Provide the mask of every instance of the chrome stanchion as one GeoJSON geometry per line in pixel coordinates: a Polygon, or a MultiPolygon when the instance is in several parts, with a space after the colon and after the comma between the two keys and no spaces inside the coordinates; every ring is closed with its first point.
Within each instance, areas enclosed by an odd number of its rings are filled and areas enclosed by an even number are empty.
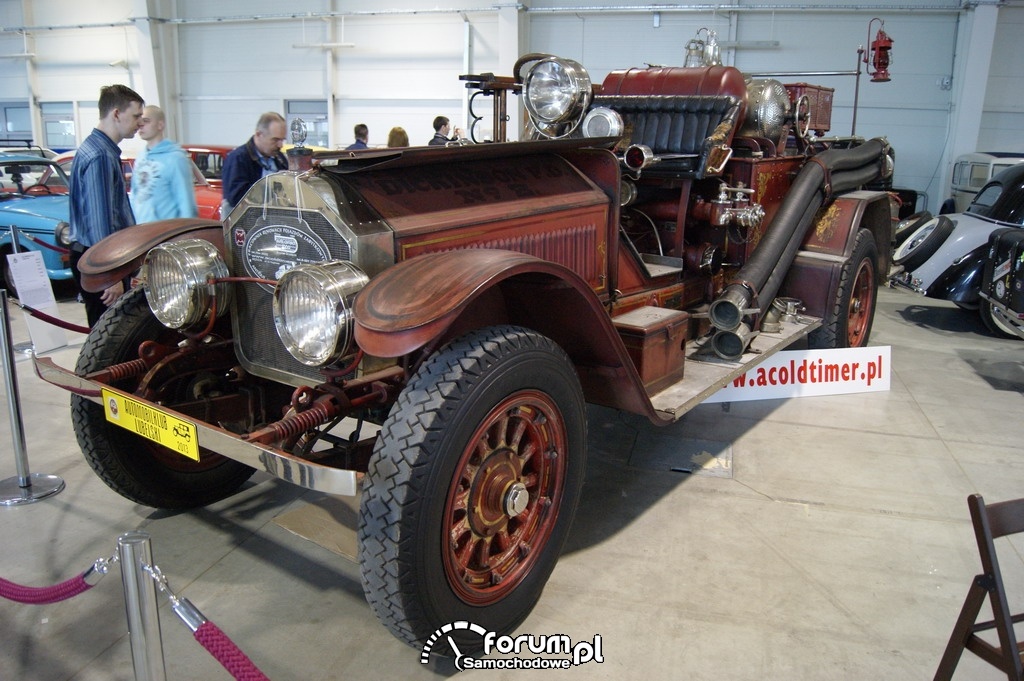
{"type": "MultiPolygon", "coordinates": [[[[20,238],[20,234],[17,226],[13,224],[8,228],[10,228],[12,247],[12,253],[16,254],[21,252],[20,238]]],[[[31,354],[33,351],[33,345],[31,340],[11,346],[16,351],[23,354],[31,354]]]]}
{"type": "Polygon", "coordinates": [[[147,569],[153,565],[150,535],[142,531],[131,531],[118,536],[118,545],[130,639],[132,658],[136,681],[166,681],[166,674],[158,610],[156,585],[147,569]]]}
{"type": "Polygon", "coordinates": [[[25,435],[18,389],[10,324],[7,303],[8,299],[6,290],[0,289],[0,325],[0,349],[5,370],[6,390],[16,465],[17,477],[0,481],[0,505],[14,505],[34,502],[60,492],[65,486],[63,479],[55,475],[29,473],[25,435]]]}

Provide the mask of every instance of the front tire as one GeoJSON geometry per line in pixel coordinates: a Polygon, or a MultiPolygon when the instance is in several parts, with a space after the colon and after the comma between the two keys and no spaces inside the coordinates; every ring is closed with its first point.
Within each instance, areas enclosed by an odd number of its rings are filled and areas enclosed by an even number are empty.
{"type": "Polygon", "coordinates": [[[823,325],[809,335],[809,347],[813,349],[864,347],[868,343],[877,301],[877,283],[876,264],[878,259],[876,246],[870,231],[861,228],[858,233],[852,256],[843,265],[835,297],[823,319],[823,325]]]}
{"type": "Polygon", "coordinates": [[[979,301],[978,311],[984,325],[996,338],[1007,339],[1022,340],[1021,336],[1016,333],[1012,327],[998,313],[994,311],[990,302],[983,298],[979,301]]]}
{"type": "MultiPolygon", "coordinates": [[[[110,488],[128,499],[147,506],[165,509],[183,509],[204,506],[231,495],[254,473],[254,469],[201,448],[200,461],[196,462],[107,421],[102,406],[82,396],[72,394],[71,403],[72,420],[78,442],[89,465],[110,488]]],[[[157,321],[150,310],[142,288],[129,291],[101,316],[87,338],[76,364],[76,373],[82,375],[139,357],[136,351],[142,341],[172,342],[180,336],[157,321]]],[[[131,392],[131,386],[112,385],[131,392]]]]}
{"type": "MultiPolygon", "coordinates": [[[[439,351],[418,370],[383,424],[364,482],[359,525],[360,562],[365,596],[380,621],[398,638],[419,647],[442,625],[466,620],[502,635],[513,630],[531,611],[557,561],[575,513],[584,474],[586,437],[585,402],[573,365],[564,352],[549,339],[522,327],[498,326],[470,333],[439,351]]],[[[479,637],[453,637],[463,651],[479,646],[479,637]]]]}

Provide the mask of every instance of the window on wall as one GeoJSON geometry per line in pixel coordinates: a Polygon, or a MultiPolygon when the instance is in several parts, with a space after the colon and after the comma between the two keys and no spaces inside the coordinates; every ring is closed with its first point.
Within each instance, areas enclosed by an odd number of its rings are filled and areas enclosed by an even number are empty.
{"type": "Polygon", "coordinates": [[[317,146],[326,148],[328,144],[327,100],[287,100],[286,105],[286,121],[290,132],[293,120],[301,119],[306,127],[307,137],[304,143],[307,146],[317,146]]]}
{"type": "Polygon", "coordinates": [[[29,108],[27,104],[5,104],[2,108],[2,114],[3,136],[8,138],[31,139],[32,135],[29,108]]]}
{"type": "Polygon", "coordinates": [[[69,150],[76,147],[75,128],[72,102],[43,102],[40,106],[45,142],[44,146],[57,151],[69,150]]]}

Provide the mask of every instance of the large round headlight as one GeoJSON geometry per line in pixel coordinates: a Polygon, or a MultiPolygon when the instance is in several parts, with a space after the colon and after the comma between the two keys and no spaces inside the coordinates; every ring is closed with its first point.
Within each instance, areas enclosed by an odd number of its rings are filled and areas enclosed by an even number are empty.
{"type": "Polygon", "coordinates": [[[353,298],[370,280],[357,266],[345,261],[334,261],[329,263],[300,265],[283,274],[278,281],[273,300],[273,311],[277,332],[289,353],[299,361],[309,366],[324,366],[339,359],[347,354],[352,344],[354,319],[351,307],[353,298]]]}
{"type": "Polygon", "coordinates": [[[536,63],[529,71],[524,81],[525,105],[537,125],[561,123],[578,117],[589,103],[592,92],[591,78],[583,66],[572,60],[553,57],[548,57],[536,63]]]}
{"type": "Polygon", "coordinates": [[[208,279],[228,277],[229,273],[228,267],[215,246],[207,241],[199,239],[188,239],[161,244],[150,250],[145,259],[144,272],[145,291],[149,305],[157,319],[166,326],[178,329],[192,327],[207,321],[216,298],[218,317],[228,310],[230,288],[226,283],[210,284],[208,279]]]}
{"type": "Polygon", "coordinates": [[[62,247],[67,248],[71,245],[70,230],[70,226],[68,222],[60,221],[55,226],[54,234],[55,242],[62,247]]]}

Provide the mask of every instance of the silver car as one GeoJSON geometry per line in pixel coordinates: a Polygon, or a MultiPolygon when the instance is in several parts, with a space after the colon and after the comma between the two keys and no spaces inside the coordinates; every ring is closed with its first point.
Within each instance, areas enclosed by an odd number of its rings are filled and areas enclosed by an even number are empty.
{"type": "Polygon", "coordinates": [[[911,216],[920,223],[912,233],[897,243],[893,255],[894,268],[889,277],[890,285],[909,289],[929,297],[948,300],[967,310],[978,310],[987,327],[999,336],[1017,337],[1003,332],[993,318],[989,304],[979,294],[987,250],[988,238],[992,231],[1002,227],[1021,227],[1024,223],[1024,162],[999,173],[980,190],[965,212],[928,217],[911,216]]]}

